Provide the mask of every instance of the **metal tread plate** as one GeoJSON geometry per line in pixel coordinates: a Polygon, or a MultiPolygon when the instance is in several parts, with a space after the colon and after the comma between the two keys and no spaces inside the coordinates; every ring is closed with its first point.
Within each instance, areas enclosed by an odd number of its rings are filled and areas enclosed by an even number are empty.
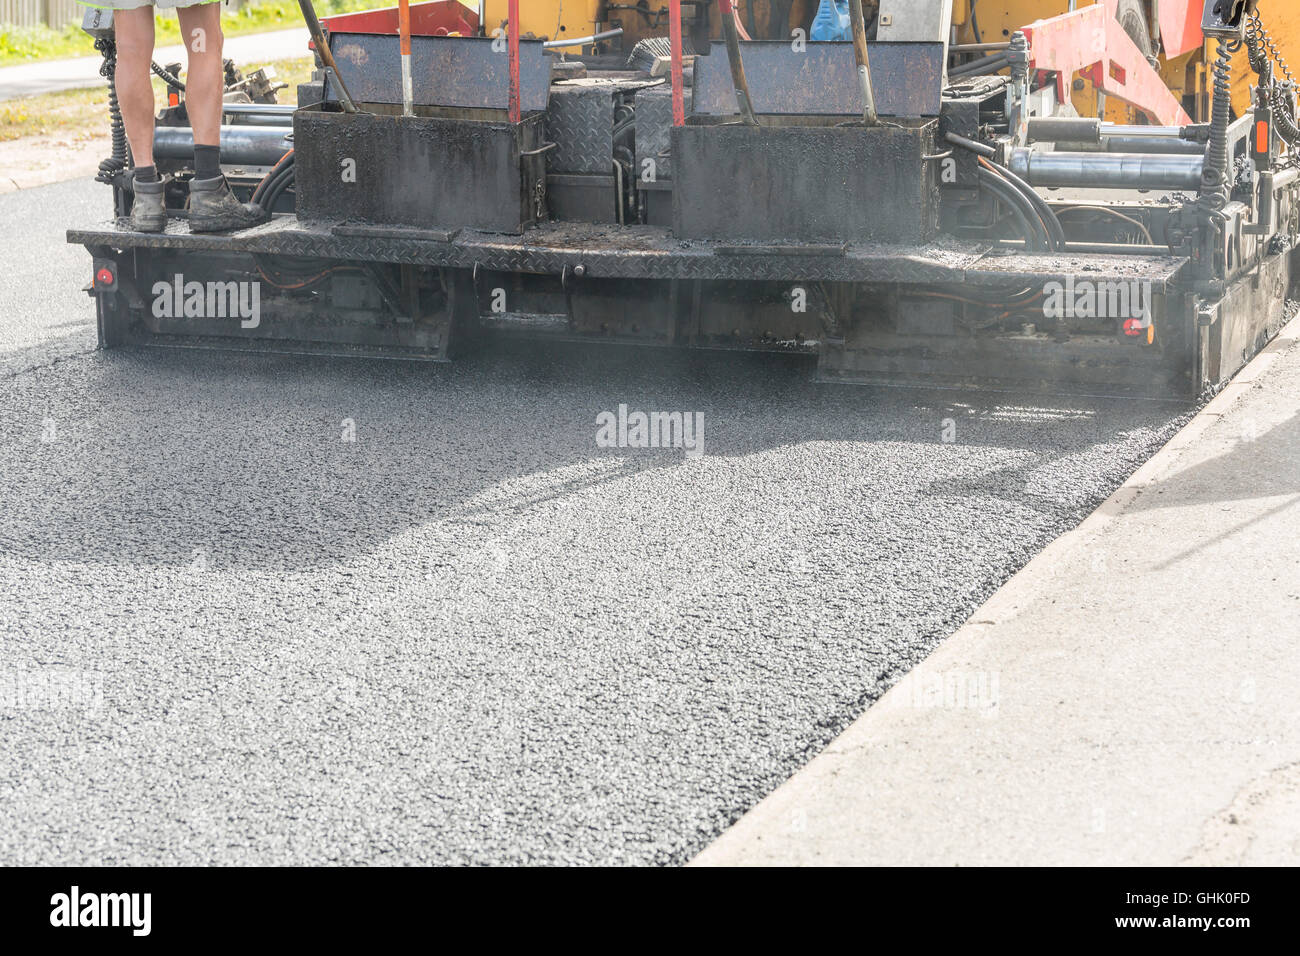
{"type": "MultiPolygon", "coordinates": [[[[491,37],[412,36],[411,41],[411,63],[414,101],[415,105],[471,109],[506,109],[509,102],[509,61],[491,37]]],[[[402,104],[402,97],[398,35],[333,33],[328,40],[341,78],[353,99],[362,103],[402,104]]],[[[539,40],[520,39],[520,105],[525,113],[546,110],[551,80],[551,61],[539,40]]],[[[338,99],[327,78],[324,97],[331,102],[338,99]]]]}
{"type": "MultiPolygon", "coordinates": [[[[781,115],[861,116],[863,105],[853,44],[847,41],[815,42],[798,49],[788,40],[757,40],[740,44],[754,109],[758,114],[781,115]]],[[[916,117],[940,115],[946,45],[939,42],[873,42],[867,44],[878,112],[883,116],[916,117]]],[[[725,44],[714,40],[707,55],[697,56],[694,62],[693,113],[728,117],[739,112],[725,44]]]]}
{"type": "Polygon", "coordinates": [[[662,84],[662,80],[652,80],[588,77],[579,79],[556,82],[552,86],[546,121],[549,137],[557,146],[548,159],[548,168],[555,173],[587,174],[609,173],[614,159],[615,96],[662,84]]]}
{"type": "Polygon", "coordinates": [[[68,243],[112,249],[163,249],[397,263],[555,275],[582,265],[584,275],[593,278],[901,283],[912,284],[959,283],[990,287],[1053,281],[1133,281],[1147,283],[1160,294],[1176,282],[1190,261],[1185,257],[1136,255],[1032,255],[994,251],[986,244],[946,238],[924,245],[854,243],[839,247],[747,244],[742,256],[734,243],[679,240],[662,227],[560,222],[543,223],[519,237],[462,230],[448,241],[420,237],[349,234],[332,223],[300,223],[291,215],[233,234],[193,234],[184,220],[171,220],[165,233],[137,233],[122,219],[67,232],[68,243]]]}

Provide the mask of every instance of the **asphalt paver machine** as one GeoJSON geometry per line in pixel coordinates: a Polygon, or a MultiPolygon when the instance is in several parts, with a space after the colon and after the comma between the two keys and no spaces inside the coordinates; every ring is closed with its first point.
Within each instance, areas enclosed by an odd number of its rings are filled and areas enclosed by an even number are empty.
{"type": "MultiPolygon", "coordinates": [[[[746,39],[745,20],[728,0],[662,0],[663,16],[640,18],[634,47],[593,12],[589,34],[522,35],[520,0],[507,0],[504,22],[482,21],[475,4],[438,0],[327,18],[314,26],[318,71],[289,107],[232,87],[223,121],[223,170],[239,196],[271,212],[266,223],[231,234],[191,234],[183,212],[192,141],[178,77],[159,120],[155,155],[174,180],[165,232],[131,232],[129,158],[119,127],[99,177],[113,188],[112,220],[69,230],[69,240],[89,249],[101,344],[285,350],[440,360],[507,335],[687,348],[764,350],[814,354],[821,380],[1080,390],[1191,399],[1229,379],[1286,321],[1300,226],[1300,133],[1292,75],[1264,23],[1278,11],[1243,0],[1159,3],[1167,43],[1200,49],[1212,59],[1208,100],[1174,91],[1123,21],[1124,3],[1100,0],[973,43],[949,0],[851,0],[843,38],[819,41],[798,27],[781,39],[746,39]],[[1125,103],[1142,122],[1124,123],[1078,110],[1073,97],[1083,82],[1101,98],[1125,103]],[[1249,71],[1248,98],[1234,103],[1234,71],[1249,71]]],[[[112,67],[111,15],[91,10],[87,23],[112,67]]]]}

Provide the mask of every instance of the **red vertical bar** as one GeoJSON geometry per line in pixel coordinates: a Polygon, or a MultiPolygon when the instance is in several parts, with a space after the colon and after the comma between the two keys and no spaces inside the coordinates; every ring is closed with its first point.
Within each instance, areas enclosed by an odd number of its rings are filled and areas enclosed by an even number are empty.
{"type": "Polygon", "coordinates": [[[409,0],[399,0],[398,19],[399,45],[401,64],[403,115],[408,116],[414,115],[411,55],[411,29],[409,0]]]}
{"type": "Polygon", "coordinates": [[[669,0],[670,14],[671,77],[672,87],[673,121],[675,126],[684,126],[684,93],[681,6],[681,0],[669,0]]]}
{"type": "Polygon", "coordinates": [[[409,0],[399,0],[398,9],[399,49],[401,55],[408,57],[411,53],[411,25],[409,0]]]}
{"type": "Polygon", "coordinates": [[[509,93],[509,117],[511,122],[517,123],[521,121],[520,65],[519,50],[520,27],[519,0],[508,0],[508,47],[510,82],[509,93]]]}

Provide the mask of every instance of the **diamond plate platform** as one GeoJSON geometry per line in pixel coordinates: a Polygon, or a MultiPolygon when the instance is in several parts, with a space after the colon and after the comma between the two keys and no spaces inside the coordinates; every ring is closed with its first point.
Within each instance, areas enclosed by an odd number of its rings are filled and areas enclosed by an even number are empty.
{"type": "Polygon", "coordinates": [[[661,227],[546,222],[517,237],[462,230],[449,240],[400,236],[356,236],[329,224],[301,224],[292,216],[281,216],[271,222],[230,235],[192,234],[183,220],[174,220],[161,235],[131,232],[126,219],[68,231],[67,241],[93,249],[171,249],[187,251],[246,253],[368,262],[386,262],[552,275],[583,267],[581,274],[594,278],[893,283],[963,283],[986,287],[1002,287],[1034,281],[1130,280],[1150,283],[1154,292],[1163,293],[1177,282],[1190,260],[1184,257],[1127,255],[1028,255],[996,251],[986,244],[947,239],[924,245],[850,244],[844,246],[735,244],[680,240],[661,227]]]}

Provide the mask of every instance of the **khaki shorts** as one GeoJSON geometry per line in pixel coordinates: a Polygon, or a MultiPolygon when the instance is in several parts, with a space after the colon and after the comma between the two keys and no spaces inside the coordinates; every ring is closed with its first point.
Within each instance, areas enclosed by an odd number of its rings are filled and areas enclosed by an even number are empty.
{"type": "Polygon", "coordinates": [[[99,9],[128,10],[149,6],[161,9],[173,9],[190,7],[210,3],[220,2],[220,0],[76,0],[81,5],[99,9]]]}

